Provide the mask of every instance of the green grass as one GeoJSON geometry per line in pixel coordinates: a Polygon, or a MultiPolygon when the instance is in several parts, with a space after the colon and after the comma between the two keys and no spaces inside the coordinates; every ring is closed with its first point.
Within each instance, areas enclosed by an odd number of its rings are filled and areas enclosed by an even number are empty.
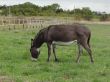
{"type": "Polygon", "coordinates": [[[110,25],[87,25],[91,30],[92,32],[91,45],[93,53],[94,61],[95,61],[94,64],[92,64],[90,63],[90,59],[86,52],[84,50],[84,54],[81,57],[80,62],[79,64],[75,63],[76,58],[77,54],[77,46],[74,44],[70,46],[57,46],[57,51],[56,49],[57,56],[60,61],[59,63],[54,62],[54,57],[52,53],[51,57],[50,62],[46,62],[47,58],[47,48],[45,43],[41,48],[41,53],[37,62],[32,62],[30,59],[30,54],[29,50],[30,46],[30,39],[36,35],[37,31],[37,29],[36,28],[32,29],[28,30],[30,29],[25,30],[21,29],[15,30],[10,30],[12,31],[6,30],[0,31],[0,82],[45,82],[110,82],[110,25]]]}

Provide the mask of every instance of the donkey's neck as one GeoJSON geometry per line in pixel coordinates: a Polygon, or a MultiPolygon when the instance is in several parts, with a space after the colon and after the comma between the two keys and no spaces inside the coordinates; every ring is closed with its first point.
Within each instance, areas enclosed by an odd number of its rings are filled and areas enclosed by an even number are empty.
{"type": "Polygon", "coordinates": [[[40,48],[45,41],[44,40],[45,30],[41,30],[37,35],[35,38],[33,43],[34,47],[39,48],[40,48]]]}
{"type": "Polygon", "coordinates": [[[44,42],[45,41],[34,41],[33,43],[33,47],[38,48],[40,48],[44,42]]]}

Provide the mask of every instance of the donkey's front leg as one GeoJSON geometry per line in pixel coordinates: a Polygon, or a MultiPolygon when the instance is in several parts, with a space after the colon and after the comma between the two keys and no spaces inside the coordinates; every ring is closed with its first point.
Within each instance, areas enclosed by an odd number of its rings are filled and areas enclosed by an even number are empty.
{"type": "Polygon", "coordinates": [[[50,57],[51,53],[51,45],[52,47],[51,43],[47,43],[48,51],[48,57],[47,61],[49,62],[50,57]]]}
{"type": "Polygon", "coordinates": [[[56,53],[55,48],[56,50],[56,45],[54,44],[52,44],[53,48],[53,52],[55,59],[56,63],[58,60],[56,56],[56,53]]]}

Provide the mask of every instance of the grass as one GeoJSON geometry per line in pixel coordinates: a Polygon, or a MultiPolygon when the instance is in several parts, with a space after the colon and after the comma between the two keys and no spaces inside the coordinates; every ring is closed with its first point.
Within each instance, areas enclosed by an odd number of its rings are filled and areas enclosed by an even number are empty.
{"type": "Polygon", "coordinates": [[[57,46],[57,56],[60,61],[59,63],[54,62],[54,58],[52,53],[51,58],[50,62],[46,62],[47,56],[47,48],[45,43],[41,48],[41,53],[37,62],[32,62],[30,59],[30,54],[29,50],[30,46],[30,39],[35,36],[38,30],[36,28],[23,30],[24,29],[14,30],[10,30],[12,31],[6,30],[0,31],[0,82],[110,82],[110,25],[100,25],[96,24],[98,25],[86,25],[90,28],[92,32],[91,44],[95,63],[93,64],[90,63],[90,59],[86,52],[84,50],[84,54],[81,56],[80,63],[75,63],[77,50],[77,46],[74,44],[68,47],[68,46],[63,47],[59,46],[57,46]]]}

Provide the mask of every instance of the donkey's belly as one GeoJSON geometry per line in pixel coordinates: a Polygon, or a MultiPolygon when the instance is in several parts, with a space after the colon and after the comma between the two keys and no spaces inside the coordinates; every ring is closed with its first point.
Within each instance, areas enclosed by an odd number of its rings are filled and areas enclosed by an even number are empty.
{"type": "Polygon", "coordinates": [[[63,46],[70,45],[75,42],[77,42],[77,40],[73,40],[75,41],[64,42],[58,41],[53,41],[52,44],[63,46]]]}

